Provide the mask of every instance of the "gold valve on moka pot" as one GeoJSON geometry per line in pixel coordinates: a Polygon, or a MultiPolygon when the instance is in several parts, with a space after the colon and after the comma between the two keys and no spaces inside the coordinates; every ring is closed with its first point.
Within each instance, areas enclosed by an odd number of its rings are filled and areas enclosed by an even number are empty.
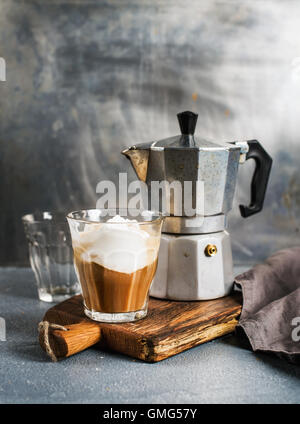
{"type": "MultiPolygon", "coordinates": [[[[211,299],[224,296],[230,292],[233,282],[233,269],[230,236],[226,229],[226,217],[232,206],[235,190],[239,164],[251,158],[255,160],[255,168],[251,183],[251,201],[249,206],[240,205],[241,216],[245,218],[261,211],[262,209],[272,163],[272,159],[257,140],[225,142],[221,141],[211,141],[194,134],[198,115],[188,110],[177,115],[181,134],[165,139],[147,143],[133,145],[122,152],[130,161],[139,179],[146,183],[150,192],[152,181],[171,183],[178,180],[184,187],[185,182],[191,182],[194,188],[197,182],[203,184],[201,220],[195,207],[195,215],[185,214],[184,196],[176,196],[172,193],[167,197],[169,208],[164,222],[157,273],[151,288],[151,296],[180,300],[192,300],[211,299]]],[[[192,190],[190,204],[196,205],[199,200],[197,190],[192,190]]],[[[165,202],[160,202],[160,211],[164,212],[161,206],[165,202]]]]}
{"type": "Polygon", "coordinates": [[[210,244],[208,244],[205,249],[205,252],[206,256],[212,257],[213,256],[217,254],[217,249],[216,245],[210,244]]]}

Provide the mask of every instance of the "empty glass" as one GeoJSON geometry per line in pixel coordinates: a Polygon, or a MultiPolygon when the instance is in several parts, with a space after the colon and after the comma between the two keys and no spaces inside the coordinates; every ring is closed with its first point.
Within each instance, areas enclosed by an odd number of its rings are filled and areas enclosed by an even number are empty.
{"type": "Polygon", "coordinates": [[[39,299],[46,302],[60,302],[74,295],[81,293],[80,286],[77,279],[73,264],[73,256],[70,233],[64,213],[40,212],[32,214],[29,214],[22,217],[26,236],[29,243],[29,254],[30,262],[36,278],[39,299]]]}

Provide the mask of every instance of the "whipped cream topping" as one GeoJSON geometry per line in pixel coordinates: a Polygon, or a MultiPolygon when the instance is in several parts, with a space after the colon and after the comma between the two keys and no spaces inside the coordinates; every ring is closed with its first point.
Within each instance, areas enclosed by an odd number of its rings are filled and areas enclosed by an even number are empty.
{"type": "Polygon", "coordinates": [[[77,255],[80,254],[81,260],[88,262],[94,262],[106,268],[119,272],[130,274],[151,264],[156,259],[159,246],[159,238],[151,236],[147,231],[143,230],[136,220],[126,219],[116,214],[116,216],[104,223],[94,224],[86,224],[83,232],[78,232],[73,229],[72,234],[73,246],[77,255]]]}

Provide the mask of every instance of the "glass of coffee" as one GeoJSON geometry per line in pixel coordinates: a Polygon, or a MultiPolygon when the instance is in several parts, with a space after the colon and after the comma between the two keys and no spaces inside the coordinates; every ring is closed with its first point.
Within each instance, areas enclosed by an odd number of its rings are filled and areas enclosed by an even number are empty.
{"type": "Polygon", "coordinates": [[[162,215],[158,212],[127,209],[112,210],[108,209],[94,209],[71,212],[66,216],[70,227],[74,256],[74,263],[77,275],[82,287],[85,314],[91,319],[102,322],[127,322],[139,320],[147,315],[147,311],[150,286],[156,271],[162,224],[162,215]]]}

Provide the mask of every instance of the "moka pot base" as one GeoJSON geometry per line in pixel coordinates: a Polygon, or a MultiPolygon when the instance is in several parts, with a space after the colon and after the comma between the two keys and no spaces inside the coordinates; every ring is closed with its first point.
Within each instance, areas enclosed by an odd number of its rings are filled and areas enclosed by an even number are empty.
{"type": "Polygon", "coordinates": [[[168,299],[186,301],[206,300],[219,298],[228,295],[232,289],[234,280],[231,244],[229,233],[225,230],[216,233],[200,234],[187,234],[183,235],[173,234],[162,234],[158,260],[158,265],[156,273],[150,289],[150,295],[162,299],[168,299]]]}

